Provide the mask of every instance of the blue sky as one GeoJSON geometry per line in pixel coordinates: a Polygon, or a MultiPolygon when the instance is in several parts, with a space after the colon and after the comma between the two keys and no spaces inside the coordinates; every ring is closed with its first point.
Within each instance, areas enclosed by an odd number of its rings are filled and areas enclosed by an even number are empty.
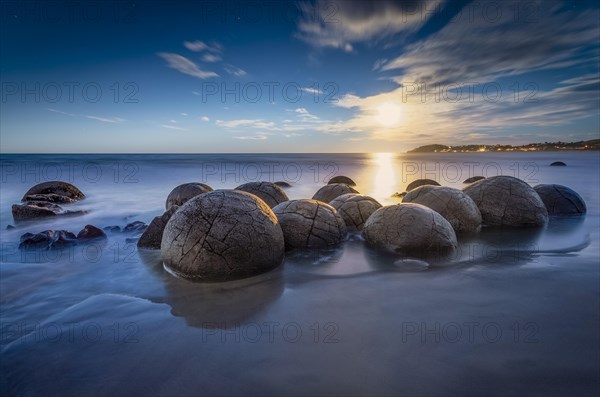
{"type": "Polygon", "coordinates": [[[2,152],[345,152],[404,151],[423,144],[518,143],[599,138],[600,77],[600,12],[596,2],[524,1],[455,1],[433,0],[416,2],[357,1],[277,2],[212,1],[208,2],[3,2],[0,55],[2,88],[0,135],[2,152]]]}

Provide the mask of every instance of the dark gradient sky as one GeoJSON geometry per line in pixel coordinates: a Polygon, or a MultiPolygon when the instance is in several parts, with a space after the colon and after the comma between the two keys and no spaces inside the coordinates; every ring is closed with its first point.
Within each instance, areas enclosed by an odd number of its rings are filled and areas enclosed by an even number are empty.
{"type": "Polygon", "coordinates": [[[523,1],[466,1],[434,0],[423,2],[358,2],[130,1],[2,2],[1,45],[1,148],[3,152],[331,152],[398,151],[429,143],[520,143],[598,138],[600,97],[599,69],[600,49],[600,14],[597,2],[523,1]]]}

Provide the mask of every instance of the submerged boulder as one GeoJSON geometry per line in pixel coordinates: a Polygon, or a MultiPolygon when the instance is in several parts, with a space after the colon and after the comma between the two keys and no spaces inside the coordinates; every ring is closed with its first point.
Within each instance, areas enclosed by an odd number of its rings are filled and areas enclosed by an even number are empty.
{"type": "Polygon", "coordinates": [[[462,189],[477,205],[481,213],[483,225],[490,226],[535,227],[544,226],[548,220],[548,213],[543,202],[534,189],[525,182],[517,178],[509,176],[495,176],[478,181],[462,189]]]}
{"type": "Polygon", "coordinates": [[[551,162],[550,166],[567,166],[567,164],[561,161],[556,161],[552,163],[551,162]]]}
{"type": "Polygon", "coordinates": [[[134,221],[130,223],[129,223],[124,227],[122,231],[125,233],[138,233],[142,232],[146,229],[148,225],[141,221],[134,221]]]}
{"type": "Polygon", "coordinates": [[[452,226],[456,233],[466,233],[479,231],[481,227],[482,219],[480,211],[474,201],[466,194],[460,190],[448,187],[424,185],[409,192],[403,199],[403,203],[414,203],[423,205],[437,212],[445,218],[452,226]]]}
{"type": "Polygon", "coordinates": [[[418,187],[426,185],[440,186],[440,184],[434,180],[428,179],[417,179],[409,184],[406,188],[406,192],[410,192],[412,190],[417,188],[418,187]]]}
{"type": "Polygon", "coordinates": [[[285,181],[278,181],[274,182],[274,184],[282,188],[288,188],[292,186],[291,184],[285,181]]]}
{"type": "Polygon", "coordinates": [[[328,184],[342,183],[346,184],[350,186],[356,186],[356,183],[350,178],[349,177],[340,175],[341,176],[336,176],[332,178],[328,181],[328,184]]]}
{"type": "Polygon", "coordinates": [[[104,239],[107,237],[104,231],[92,225],[87,224],[77,235],[77,239],[82,241],[98,239],[104,239]]]}
{"type": "Polygon", "coordinates": [[[313,195],[312,199],[327,203],[340,196],[345,194],[352,193],[360,193],[354,189],[347,184],[339,183],[333,183],[322,187],[313,195]]]}
{"type": "Polygon", "coordinates": [[[175,212],[180,206],[173,205],[165,212],[160,216],[155,217],[148,226],[137,242],[137,246],[141,248],[160,249],[161,245],[162,237],[164,229],[167,223],[175,212]]]}
{"type": "Polygon", "coordinates": [[[331,206],[325,203],[315,200],[291,200],[278,205],[273,210],[282,228],[285,241],[286,248],[316,248],[325,247],[337,244],[341,242],[345,239],[347,233],[347,229],[344,221],[341,215],[331,206]]]}
{"type": "Polygon", "coordinates": [[[577,192],[565,186],[556,184],[541,184],[535,186],[533,189],[537,192],[544,204],[550,216],[578,216],[583,215],[588,211],[584,200],[577,192]]]}
{"type": "Polygon", "coordinates": [[[42,248],[47,249],[68,247],[77,244],[77,238],[73,233],[63,230],[46,230],[36,234],[30,233],[26,233],[21,236],[19,248],[21,249],[42,248]]]}
{"type": "Polygon", "coordinates": [[[342,217],[349,231],[358,231],[362,230],[364,224],[371,214],[381,207],[381,204],[373,198],[369,196],[351,193],[340,196],[331,201],[330,204],[342,217]]]}
{"type": "Polygon", "coordinates": [[[201,183],[185,183],[174,188],[169,194],[166,200],[165,206],[167,210],[174,205],[180,206],[190,199],[200,194],[207,193],[213,191],[211,187],[205,184],[201,183]]]}
{"type": "Polygon", "coordinates": [[[84,215],[86,212],[82,210],[77,210],[73,211],[69,210],[65,210],[59,205],[51,203],[38,201],[33,201],[22,204],[16,204],[12,205],[12,214],[15,222],[57,216],[75,216],[84,215]]]}
{"type": "Polygon", "coordinates": [[[192,198],[177,210],[166,224],[161,241],[161,257],[169,270],[182,277],[200,281],[224,281],[253,276],[272,269],[280,265],[284,257],[284,240],[282,230],[272,210],[261,200],[254,195],[236,190],[218,190],[192,198]]]}
{"type": "Polygon", "coordinates": [[[272,208],[281,203],[289,200],[287,194],[278,186],[274,183],[268,182],[251,182],[238,186],[235,190],[243,191],[255,195],[261,199],[271,208],[272,208]]]}
{"type": "Polygon", "coordinates": [[[475,176],[468,178],[462,182],[465,184],[468,184],[476,182],[480,180],[482,180],[486,178],[483,176],[475,176]]]}
{"type": "Polygon", "coordinates": [[[53,195],[64,196],[74,200],[80,200],[86,197],[78,188],[71,184],[66,182],[60,181],[50,181],[38,184],[30,188],[25,194],[22,201],[28,201],[26,196],[37,195],[53,195]]]}
{"type": "Polygon", "coordinates": [[[374,212],[364,225],[362,234],[368,244],[377,248],[404,255],[423,257],[445,255],[453,252],[458,246],[455,232],[449,222],[437,212],[423,205],[411,203],[404,203],[382,207],[374,212]]]}

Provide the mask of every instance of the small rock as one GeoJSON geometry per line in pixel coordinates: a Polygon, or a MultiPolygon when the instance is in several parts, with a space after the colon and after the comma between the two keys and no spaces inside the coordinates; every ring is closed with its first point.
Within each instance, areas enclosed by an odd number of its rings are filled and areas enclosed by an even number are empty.
{"type": "Polygon", "coordinates": [[[18,249],[37,248],[45,248],[49,249],[56,248],[60,248],[74,245],[77,243],[75,234],[62,230],[47,230],[36,234],[26,233],[21,236],[21,242],[18,249]]]}
{"type": "Polygon", "coordinates": [[[128,224],[123,228],[123,232],[127,233],[138,232],[143,232],[147,227],[147,225],[143,222],[139,221],[135,221],[128,224]]]}
{"type": "Polygon", "coordinates": [[[7,225],[6,230],[8,230],[15,229],[16,227],[12,225],[8,224],[10,225],[7,225]]]}
{"type": "Polygon", "coordinates": [[[346,184],[350,186],[356,186],[356,183],[350,178],[346,176],[343,176],[339,175],[341,176],[336,176],[330,179],[328,183],[329,184],[342,183],[346,184]]]}
{"type": "Polygon", "coordinates": [[[567,164],[561,161],[556,161],[552,163],[551,162],[550,166],[567,166],[567,164]]]}
{"type": "Polygon", "coordinates": [[[406,191],[404,192],[399,193],[397,192],[391,195],[391,197],[396,198],[404,198],[402,197],[406,196],[407,192],[406,191]]]}
{"type": "Polygon", "coordinates": [[[80,240],[89,240],[102,238],[106,238],[106,234],[100,229],[92,225],[87,224],[77,235],[77,239],[80,240]]]}
{"type": "Polygon", "coordinates": [[[120,226],[112,225],[111,226],[107,226],[103,228],[103,230],[109,232],[113,233],[117,233],[121,231],[121,230],[120,226]]]}

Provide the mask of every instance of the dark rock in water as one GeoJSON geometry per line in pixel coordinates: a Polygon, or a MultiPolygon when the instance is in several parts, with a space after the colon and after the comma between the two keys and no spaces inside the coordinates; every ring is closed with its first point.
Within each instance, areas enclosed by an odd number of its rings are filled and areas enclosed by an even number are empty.
{"type": "Polygon", "coordinates": [[[409,192],[414,189],[421,186],[427,185],[440,186],[440,184],[434,180],[428,179],[417,179],[409,184],[406,188],[406,191],[409,192]]]}
{"type": "Polygon", "coordinates": [[[103,230],[109,232],[113,233],[117,233],[121,231],[121,228],[119,226],[113,225],[111,226],[107,226],[103,228],[103,230]]]}
{"type": "Polygon", "coordinates": [[[138,240],[139,242],[139,237],[130,237],[125,239],[125,242],[129,244],[137,244],[138,240]]]}
{"type": "Polygon", "coordinates": [[[139,221],[135,221],[128,224],[123,228],[123,232],[127,233],[138,232],[143,232],[147,227],[147,225],[143,222],[139,221]]]}
{"type": "Polygon", "coordinates": [[[236,190],[217,190],[193,198],[175,212],[165,226],[161,244],[161,255],[166,267],[171,271],[185,278],[201,281],[226,281],[253,276],[270,270],[280,265],[284,258],[284,237],[280,226],[275,215],[265,202],[252,194],[236,190]]]}
{"type": "Polygon", "coordinates": [[[56,204],[45,202],[34,201],[30,202],[26,202],[23,204],[14,204],[12,207],[12,214],[15,221],[29,220],[48,217],[59,216],[76,216],[83,215],[87,212],[81,210],[73,211],[68,211],[56,204]]]}
{"type": "Polygon", "coordinates": [[[200,194],[208,193],[214,190],[211,187],[205,184],[201,183],[185,183],[174,188],[167,197],[165,206],[167,210],[174,205],[181,206],[190,199],[200,194]]]}
{"type": "Polygon", "coordinates": [[[325,247],[337,244],[341,242],[345,239],[347,232],[346,225],[343,218],[331,205],[315,200],[292,200],[278,205],[273,210],[282,228],[285,241],[286,248],[316,248],[325,247]]]}
{"type": "Polygon", "coordinates": [[[391,195],[391,197],[396,198],[404,198],[402,197],[406,196],[407,192],[406,191],[404,192],[400,192],[402,193],[397,192],[391,195]]]}
{"type": "Polygon", "coordinates": [[[32,195],[52,195],[65,196],[71,199],[76,200],[80,200],[86,197],[78,188],[71,184],[66,182],[58,181],[50,181],[38,184],[29,189],[25,194],[22,201],[26,201],[26,197],[32,195]]]}
{"type": "Polygon", "coordinates": [[[482,176],[475,176],[468,178],[462,182],[465,184],[468,184],[476,182],[480,180],[482,180],[486,178],[482,176]]]}
{"type": "Polygon", "coordinates": [[[584,200],[577,192],[565,186],[556,184],[540,184],[533,188],[538,194],[544,203],[549,215],[554,216],[578,216],[583,215],[588,211],[584,200]]]}
{"type": "Polygon", "coordinates": [[[377,248],[404,255],[413,255],[421,257],[444,255],[451,253],[458,247],[455,233],[449,222],[441,215],[435,211],[420,204],[408,203],[386,206],[374,212],[364,225],[362,234],[368,244],[377,248]]]}
{"type": "Polygon", "coordinates": [[[56,194],[33,194],[31,195],[26,195],[22,200],[27,202],[32,201],[45,202],[63,204],[70,204],[78,201],[69,197],[56,194]]]}
{"type": "Polygon", "coordinates": [[[179,206],[174,205],[162,215],[158,216],[153,219],[137,242],[137,247],[143,248],[160,249],[163,232],[166,225],[179,206]]]}
{"type": "Polygon", "coordinates": [[[36,234],[26,233],[21,236],[21,242],[19,246],[20,249],[35,248],[45,248],[49,249],[56,248],[60,248],[74,245],[77,243],[75,234],[62,230],[47,230],[36,234]]]}
{"type": "Polygon", "coordinates": [[[236,190],[243,191],[255,195],[261,199],[271,208],[272,208],[281,203],[289,200],[287,195],[280,187],[273,183],[269,182],[251,182],[239,186],[234,189],[236,190]]]}
{"type": "Polygon", "coordinates": [[[522,180],[509,176],[495,176],[478,181],[462,189],[476,204],[481,212],[483,225],[488,226],[538,227],[543,226],[548,222],[548,213],[543,201],[534,189],[522,180]]]}
{"type": "Polygon", "coordinates": [[[288,188],[292,186],[290,183],[283,181],[277,181],[273,183],[280,187],[284,188],[288,188]]]}
{"type": "Polygon", "coordinates": [[[551,163],[550,166],[566,166],[567,164],[561,161],[558,161],[551,163]]]}
{"type": "Polygon", "coordinates": [[[452,226],[456,233],[468,233],[480,231],[482,219],[479,209],[473,200],[466,194],[460,190],[448,187],[425,185],[417,188],[409,192],[403,199],[403,203],[414,203],[423,205],[437,212],[445,218],[452,226]]]}
{"type": "Polygon", "coordinates": [[[381,204],[373,198],[369,196],[351,193],[340,196],[331,201],[330,205],[336,209],[338,213],[342,216],[349,231],[358,231],[362,230],[364,224],[371,214],[381,207],[381,204]]]}
{"type": "Polygon", "coordinates": [[[329,180],[328,184],[342,183],[346,184],[350,186],[356,186],[356,183],[350,178],[346,176],[335,176],[329,180]]]}
{"type": "Polygon", "coordinates": [[[6,230],[8,230],[15,229],[16,227],[12,225],[8,224],[10,225],[7,225],[6,230]]]}
{"type": "Polygon", "coordinates": [[[106,234],[100,229],[92,225],[86,225],[77,235],[77,239],[80,240],[89,240],[102,238],[106,238],[106,234]]]}
{"type": "Polygon", "coordinates": [[[346,184],[338,183],[333,184],[329,184],[321,188],[313,195],[312,199],[327,203],[340,196],[344,194],[354,193],[358,194],[359,192],[346,184]]]}

